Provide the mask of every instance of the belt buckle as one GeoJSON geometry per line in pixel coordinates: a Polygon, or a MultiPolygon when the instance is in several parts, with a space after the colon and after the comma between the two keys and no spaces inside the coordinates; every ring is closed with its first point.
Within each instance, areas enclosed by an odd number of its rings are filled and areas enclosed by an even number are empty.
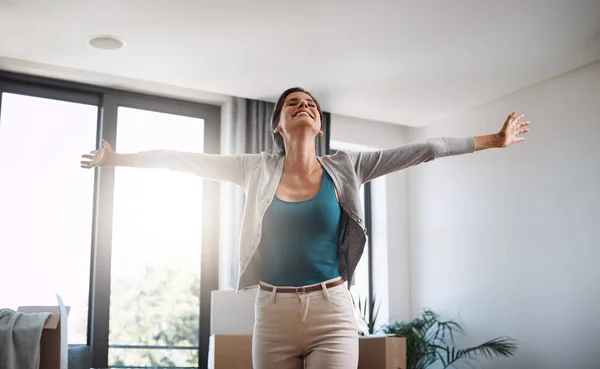
{"type": "Polygon", "coordinates": [[[296,287],[296,293],[301,294],[307,293],[306,292],[306,287],[302,286],[303,287],[296,287]]]}

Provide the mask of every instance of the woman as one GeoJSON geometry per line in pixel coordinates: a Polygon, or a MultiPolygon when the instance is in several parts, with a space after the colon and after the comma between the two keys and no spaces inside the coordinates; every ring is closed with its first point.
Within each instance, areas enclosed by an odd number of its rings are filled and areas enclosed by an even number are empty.
{"type": "Polygon", "coordinates": [[[442,137],[375,152],[342,152],[322,157],[316,156],[315,141],[317,135],[322,135],[322,114],[319,104],[310,93],[300,88],[292,88],[284,92],[277,101],[272,118],[272,128],[278,152],[227,156],[160,150],[145,151],[133,154],[116,154],[105,140],[102,149],[83,156],[82,166],[86,168],[110,166],[122,166],[164,168],[195,173],[208,179],[231,182],[243,187],[246,195],[240,241],[238,290],[259,285],[255,306],[255,321],[253,341],[253,361],[255,369],[330,368],[356,368],[358,360],[358,336],[349,292],[344,282],[350,280],[363,251],[366,238],[359,192],[361,184],[380,176],[441,157],[469,153],[494,147],[501,148],[523,140],[519,135],[528,131],[529,122],[519,122],[523,115],[510,114],[499,133],[475,137],[442,137]]]}

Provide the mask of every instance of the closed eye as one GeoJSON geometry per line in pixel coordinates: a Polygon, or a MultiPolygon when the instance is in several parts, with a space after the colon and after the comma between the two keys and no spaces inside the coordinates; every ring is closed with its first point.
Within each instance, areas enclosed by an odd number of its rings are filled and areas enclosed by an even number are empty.
{"type": "MultiPolygon", "coordinates": [[[[292,98],[287,101],[287,105],[289,106],[297,104],[301,101],[300,100],[296,98],[292,98]]],[[[311,100],[309,100],[308,103],[309,106],[313,108],[317,107],[316,106],[315,102],[311,100]]]]}

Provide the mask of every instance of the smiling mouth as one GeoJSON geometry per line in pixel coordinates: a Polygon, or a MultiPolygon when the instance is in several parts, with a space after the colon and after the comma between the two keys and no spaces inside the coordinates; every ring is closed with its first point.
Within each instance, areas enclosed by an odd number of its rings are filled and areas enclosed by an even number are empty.
{"type": "Polygon", "coordinates": [[[305,115],[311,118],[312,118],[312,116],[306,112],[302,111],[300,112],[295,114],[293,117],[296,117],[301,115],[305,115]]]}

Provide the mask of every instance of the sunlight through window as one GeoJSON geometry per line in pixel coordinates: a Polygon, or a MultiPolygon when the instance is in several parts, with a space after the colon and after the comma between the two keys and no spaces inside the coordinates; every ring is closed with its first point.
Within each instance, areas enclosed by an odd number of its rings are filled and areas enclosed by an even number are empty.
{"type": "MultiPolygon", "coordinates": [[[[198,366],[200,270],[202,231],[202,178],[190,174],[158,169],[116,168],[113,224],[109,364],[131,366],[198,366]]],[[[203,152],[204,122],[200,119],[120,107],[118,117],[116,151],[126,153],[157,149],[170,149],[184,151],[203,152]]]]}
{"type": "Polygon", "coordinates": [[[94,179],[93,172],[80,169],[79,162],[81,154],[95,147],[98,108],[94,106],[7,93],[3,93],[1,101],[0,134],[0,276],[3,291],[0,295],[0,306],[14,309],[22,305],[57,305],[54,293],[60,293],[66,305],[70,306],[68,341],[72,343],[86,343],[89,290],[90,260],[93,195],[94,179]]]}

